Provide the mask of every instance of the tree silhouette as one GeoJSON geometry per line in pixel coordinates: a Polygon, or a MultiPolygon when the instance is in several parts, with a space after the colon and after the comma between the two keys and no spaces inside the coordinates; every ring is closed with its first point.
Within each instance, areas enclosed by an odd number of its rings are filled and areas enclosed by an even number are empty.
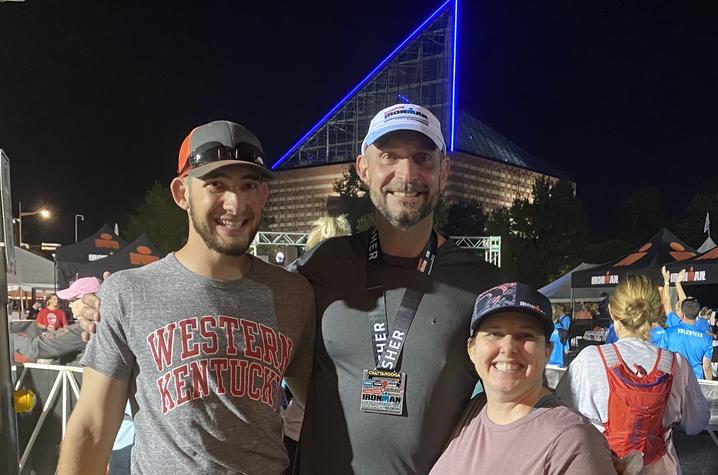
{"type": "Polygon", "coordinates": [[[186,212],[176,205],[171,195],[169,187],[155,183],[146,193],[144,202],[140,205],[136,212],[129,214],[126,219],[126,224],[121,227],[121,236],[129,242],[135,239],[142,233],[146,233],[153,242],[165,252],[177,251],[187,240],[188,225],[186,212]]]}

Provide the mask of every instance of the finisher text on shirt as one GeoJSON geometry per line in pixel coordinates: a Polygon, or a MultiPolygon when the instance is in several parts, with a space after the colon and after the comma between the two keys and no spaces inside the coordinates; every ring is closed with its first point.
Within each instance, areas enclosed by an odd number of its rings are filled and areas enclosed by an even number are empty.
{"type": "Polygon", "coordinates": [[[164,414],[190,401],[206,397],[212,393],[219,395],[230,395],[237,398],[247,397],[277,409],[276,397],[282,374],[287,367],[294,343],[289,337],[271,328],[253,321],[237,317],[208,315],[200,317],[191,317],[171,323],[152,332],[146,337],[157,371],[161,374],[156,383],[164,414]],[[175,348],[175,338],[180,339],[181,345],[175,348]],[[209,358],[194,359],[201,354],[209,358]],[[222,357],[211,357],[218,354],[222,357]],[[225,350],[220,354],[220,348],[225,350]]]}

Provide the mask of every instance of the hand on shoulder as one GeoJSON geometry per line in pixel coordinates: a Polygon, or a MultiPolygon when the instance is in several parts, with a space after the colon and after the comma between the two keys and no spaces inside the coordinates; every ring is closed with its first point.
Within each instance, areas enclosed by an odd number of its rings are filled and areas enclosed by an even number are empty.
{"type": "MultiPolygon", "coordinates": [[[[73,316],[77,321],[83,330],[82,335],[83,341],[89,341],[91,337],[96,331],[96,323],[100,321],[100,315],[99,311],[100,305],[100,300],[95,293],[89,293],[84,295],[78,300],[72,303],[70,306],[73,316]]],[[[105,280],[112,274],[106,270],[103,274],[103,280],[105,280]]]]}

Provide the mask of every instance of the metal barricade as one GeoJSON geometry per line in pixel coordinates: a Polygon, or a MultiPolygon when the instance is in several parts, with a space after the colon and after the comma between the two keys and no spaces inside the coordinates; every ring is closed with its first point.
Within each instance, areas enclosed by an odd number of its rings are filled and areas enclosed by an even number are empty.
{"type": "Polygon", "coordinates": [[[48,416],[55,411],[58,400],[61,400],[61,438],[65,435],[68,420],[74,403],[78,400],[80,392],[80,386],[74,374],[82,374],[83,368],[81,367],[35,363],[26,363],[21,366],[13,366],[13,371],[16,375],[16,380],[14,385],[15,390],[22,389],[30,370],[39,371],[45,371],[49,374],[56,372],[48,394],[37,394],[38,401],[42,401],[42,410],[24,447],[21,446],[22,453],[19,465],[21,471],[25,467],[42,431],[48,416]],[[20,369],[20,375],[16,374],[20,369]]]}

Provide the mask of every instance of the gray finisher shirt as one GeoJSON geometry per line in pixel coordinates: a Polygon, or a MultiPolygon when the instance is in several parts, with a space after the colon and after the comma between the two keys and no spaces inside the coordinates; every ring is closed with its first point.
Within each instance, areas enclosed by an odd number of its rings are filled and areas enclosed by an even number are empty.
{"type": "Polygon", "coordinates": [[[393,328],[397,310],[406,287],[417,287],[425,292],[406,339],[398,370],[407,373],[404,412],[401,416],[364,413],[359,410],[362,370],[374,368],[374,361],[368,316],[376,301],[366,292],[366,258],[367,232],[351,236],[330,239],[315,247],[299,265],[299,269],[314,285],[317,300],[318,330],[315,351],[313,380],[300,439],[300,473],[305,474],[427,474],[440,455],[458,418],[469,399],[478,378],[465,350],[474,299],[479,292],[499,283],[499,270],[470,251],[457,248],[450,240],[439,249],[430,279],[416,271],[416,260],[384,256],[383,274],[389,329],[393,328]]]}
{"type": "Polygon", "coordinates": [[[116,273],[105,282],[100,291],[102,319],[81,363],[111,377],[131,381],[131,397],[135,426],[135,443],[132,453],[132,473],[281,474],[289,463],[282,442],[282,428],[280,416],[280,381],[283,376],[310,377],[314,328],[314,300],[311,287],[305,279],[255,258],[250,273],[243,279],[227,282],[202,277],[188,270],[171,254],[156,263],[140,268],[116,273]]]}

